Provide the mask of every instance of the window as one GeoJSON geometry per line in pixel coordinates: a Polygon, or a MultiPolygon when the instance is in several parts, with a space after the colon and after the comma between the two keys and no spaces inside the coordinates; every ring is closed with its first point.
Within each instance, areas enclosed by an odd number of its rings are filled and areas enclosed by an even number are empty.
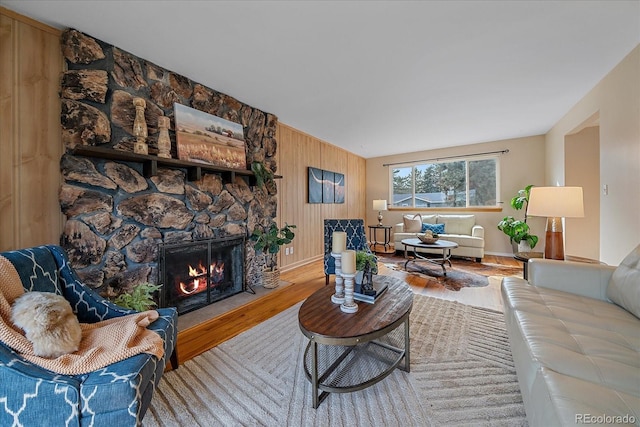
{"type": "Polygon", "coordinates": [[[392,185],[392,206],[397,207],[429,208],[436,207],[463,207],[496,206],[498,190],[496,180],[499,163],[497,157],[479,157],[447,161],[435,161],[428,163],[419,163],[409,166],[394,167],[390,169],[392,185]]]}

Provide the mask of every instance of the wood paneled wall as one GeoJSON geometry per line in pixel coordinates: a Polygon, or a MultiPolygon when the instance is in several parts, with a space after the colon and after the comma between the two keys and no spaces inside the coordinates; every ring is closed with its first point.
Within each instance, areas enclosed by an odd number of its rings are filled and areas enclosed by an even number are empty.
{"type": "Polygon", "coordinates": [[[287,223],[296,225],[296,237],[289,248],[293,247],[293,254],[286,255],[286,247],[281,250],[279,260],[281,267],[285,270],[322,257],[324,252],[323,229],[323,219],[328,218],[365,218],[365,180],[366,162],[364,158],[355,155],[333,145],[279,122],[277,130],[279,175],[284,177],[277,180],[278,188],[278,221],[282,224],[287,223]],[[308,204],[307,199],[308,166],[341,173],[345,175],[346,196],[344,204],[308,204]]]}
{"type": "MultiPolygon", "coordinates": [[[[0,7],[0,251],[42,244],[57,244],[62,233],[63,217],[60,210],[58,194],[61,179],[59,161],[63,151],[60,126],[59,78],[64,66],[60,48],[60,31],[0,7]]],[[[323,256],[323,219],[328,218],[365,218],[365,159],[284,124],[280,123],[277,130],[279,175],[284,177],[277,181],[279,191],[278,221],[297,225],[296,237],[292,245],[294,254],[285,255],[284,247],[279,258],[282,268],[292,268],[323,256]],[[307,204],[307,170],[308,166],[344,173],[346,180],[345,204],[307,204]]]]}
{"type": "Polygon", "coordinates": [[[42,244],[59,244],[63,221],[58,196],[60,181],[60,158],[62,151],[60,120],[59,80],[63,68],[59,31],[0,7],[0,250],[14,249],[42,244]]]}

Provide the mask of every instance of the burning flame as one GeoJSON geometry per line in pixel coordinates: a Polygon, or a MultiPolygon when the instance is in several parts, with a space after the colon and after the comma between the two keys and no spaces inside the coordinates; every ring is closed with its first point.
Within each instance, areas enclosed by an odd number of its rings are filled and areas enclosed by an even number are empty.
{"type": "MultiPolygon", "coordinates": [[[[194,279],[186,283],[180,281],[178,285],[182,294],[185,295],[191,295],[205,290],[207,286],[206,279],[207,270],[200,261],[196,268],[188,264],[188,276],[194,279]]],[[[209,273],[212,284],[220,284],[224,279],[224,272],[225,262],[219,260],[209,266],[209,273]]]]}
{"type": "Polygon", "coordinates": [[[185,284],[184,282],[180,282],[179,285],[180,289],[183,294],[188,295],[198,292],[198,291],[200,287],[200,281],[199,279],[195,279],[189,284],[185,284]]]}
{"type": "Polygon", "coordinates": [[[207,274],[206,273],[206,269],[200,262],[197,268],[195,268],[190,265],[188,267],[189,273],[188,273],[190,277],[196,277],[207,274]]]}

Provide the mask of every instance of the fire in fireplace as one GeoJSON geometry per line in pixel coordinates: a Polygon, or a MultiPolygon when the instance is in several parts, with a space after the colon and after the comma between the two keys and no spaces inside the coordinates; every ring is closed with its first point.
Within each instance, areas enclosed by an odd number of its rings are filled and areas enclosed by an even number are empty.
{"type": "MultiPolygon", "coordinates": [[[[195,310],[246,290],[244,283],[244,235],[239,235],[184,243],[170,244],[161,244],[159,264],[161,284],[159,303],[161,307],[176,306],[180,315],[195,310]]],[[[249,287],[250,292],[254,291],[249,287]]]]}
{"type": "Polygon", "coordinates": [[[176,275],[180,292],[177,297],[182,298],[207,290],[209,285],[214,287],[219,286],[223,286],[225,282],[224,268],[225,262],[220,258],[210,263],[208,269],[199,260],[197,268],[188,265],[186,269],[182,268],[183,272],[188,270],[188,277],[180,274],[176,275]]]}

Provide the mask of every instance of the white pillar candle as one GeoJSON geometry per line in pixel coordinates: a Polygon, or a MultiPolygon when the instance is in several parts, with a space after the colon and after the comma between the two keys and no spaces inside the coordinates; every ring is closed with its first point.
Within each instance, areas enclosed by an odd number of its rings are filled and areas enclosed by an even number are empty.
{"type": "Polygon", "coordinates": [[[355,274],[356,268],[356,252],[353,250],[349,250],[342,252],[342,272],[345,274],[355,274]]]}
{"type": "Polygon", "coordinates": [[[341,253],[345,251],[346,249],[346,232],[333,232],[332,237],[332,252],[335,253],[341,253]]]}

